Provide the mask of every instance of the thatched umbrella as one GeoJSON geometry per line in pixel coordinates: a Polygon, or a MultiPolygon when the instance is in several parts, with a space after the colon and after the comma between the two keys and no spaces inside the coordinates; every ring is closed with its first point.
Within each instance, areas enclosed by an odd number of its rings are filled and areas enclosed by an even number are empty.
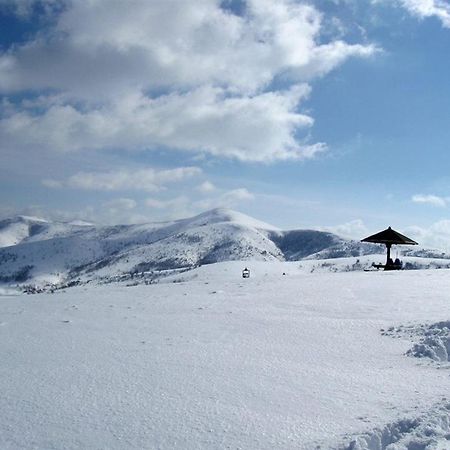
{"type": "Polygon", "coordinates": [[[389,267],[391,258],[390,255],[390,250],[392,245],[417,245],[418,243],[411,239],[405,236],[389,227],[389,228],[380,232],[363,239],[360,241],[363,242],[378,243],[385,244],[387,248],[387,254],[386,267],[389,267]]]}

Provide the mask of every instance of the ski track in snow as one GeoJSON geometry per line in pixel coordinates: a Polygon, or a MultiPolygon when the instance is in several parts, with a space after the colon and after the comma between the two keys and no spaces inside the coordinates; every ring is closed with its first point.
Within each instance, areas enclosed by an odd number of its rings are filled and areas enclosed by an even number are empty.
{"type": "Polygon", "coordinates": [[[285,263],[233,262],[210,265],[167,278],[162,284],[128,287],[120,284],[72,288],[55,294],[15,295],[8,291],[0,294],[0,331],[2,364],[0,368],[0,448],[73,449],[77,448],[140,449],[254,449],[425,450],[450,448],[448,390],[450,378],[444,364],[405,356],[424,337],[432,324],[447,323],[450,278],[448,270],[386,273],[304,273],[285,263]],[[239,276],[244,264],[250,266],[251,278],[244,280],[239,276]]]}

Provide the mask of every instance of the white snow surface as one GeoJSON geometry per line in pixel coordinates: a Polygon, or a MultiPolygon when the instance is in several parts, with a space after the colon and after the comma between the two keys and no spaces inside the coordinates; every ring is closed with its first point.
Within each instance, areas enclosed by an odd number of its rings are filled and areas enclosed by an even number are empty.
{"type": "Polygon", "coordinates": [[[299,263],[246,261],[213,264],[172,276],[157,284],[130,287],[120,283],[98,286],[90,284],[51,294],[19,295],[10,291],[0,291],[0,332],[1,348],[0,391],[0,448],[5,449],[226,449],[366,449],[375,450],[450,449],[449,364],[405,356],[414,343],[406,333],[382,334],[391,327],[433,324],[449,321],[450,270],[383,272],[307,272],[299,268],[299,263]],[[252,271],[249,280],[240,277],[244,264],[252,271]]]}

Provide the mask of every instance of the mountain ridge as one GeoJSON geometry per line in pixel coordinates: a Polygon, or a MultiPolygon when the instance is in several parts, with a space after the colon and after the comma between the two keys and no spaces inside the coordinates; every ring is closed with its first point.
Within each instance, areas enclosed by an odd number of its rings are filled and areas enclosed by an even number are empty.
{"type": "Polygon", "coordinates": [[[143,272],[192,268],[200,265],[233,260],[282,261],[299,261],[305,259],[318,259],[354,257],[385,252],[382,246],[346,239],[329,232],[313,230],[292,230],[284,231],[239,212],[224,208],[217,208],[192,217],[171,221],[132,225],[101,226],[53,221],[21,216],[17,218],[0,221],[0,242],[14,243],[0,249],[0,282],[7,283],[60,283],[78,279],[87,280],[104,279],[143,272]]]}

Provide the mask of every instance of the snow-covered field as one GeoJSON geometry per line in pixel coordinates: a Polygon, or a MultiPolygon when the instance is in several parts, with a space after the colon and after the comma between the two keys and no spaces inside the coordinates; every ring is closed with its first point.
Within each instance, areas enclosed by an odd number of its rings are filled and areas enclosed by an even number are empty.
{"type": "Polygon", "coordinates": [[[77,448],[104,449],[363,449],[450,449],[450,374],[448,361],[414,357],[412,351],[433,324],[441,323],[439,335],[447,345],[445,322],[450,319],[450,270],[437,270],[386,272],[312,272],[298,269],[300,262],[225,262],[171,276],[159,284],[134,286],[119,284],[77,287],[52,294],[16,295],[10,290],[0,292],[0,332],[1,348],[0,383],[0,448],[73,449],[77,448]],[[252,270],[250,279],[240,278],[245,263],[252,270]]]}

